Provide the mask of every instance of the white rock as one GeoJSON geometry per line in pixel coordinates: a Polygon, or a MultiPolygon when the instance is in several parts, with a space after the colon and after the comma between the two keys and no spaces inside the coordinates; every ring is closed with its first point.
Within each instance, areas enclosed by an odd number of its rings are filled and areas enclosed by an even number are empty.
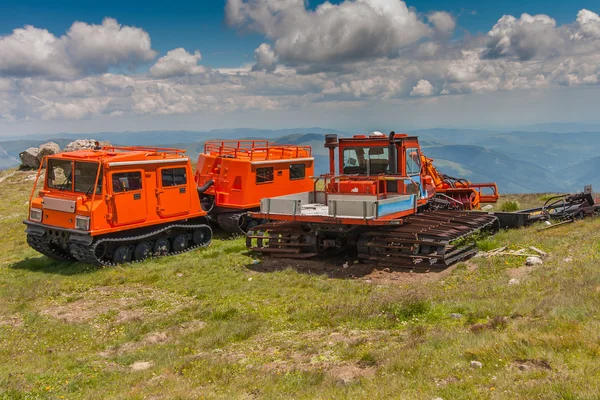
{"type": "Polygon", "coordinates": [[[483,364],[481,362],[477,361],[471,361],[470,366],[473,368],[477,368],[479,369],[483,367],[483,364]]]}
{"type": "Polygon", "coordinates": [[[450,318],[456,319],[460,319],[464,316],[462,314],[458,313],[451,313],[450,316],[450,318]]]}
{"type": "Polygon", "coordinates": [[[19,154],[22,166],[28,168],[39,168],[39,162],[38,158],[39,150],[40,149],[31,147],[24,151],[19,154]]]}
{"type": "Polygon", "coordinates": [[[131,369],[134,371],[140,371],[145,370],[151,368],[154,364],[151,362],[141,361],[137,361],[139,362],[136,362],[131,365],[131,369]]]}
{"type": "Polygon", "coordinates": [[[542,265],[543,263],[542,259],[540,257],[536,257],[535,256],[531,257],[527,257],[526,262],[526,264],[527,266],[542,265]]]}
{"type": "MultiPolygon", "coordinates": [[[[96,146],[96,139],[80,139],[72,142],[67,145],[63,151],[65,152],[69,152],[81,150],[92,149],[96,146]]],[[[100,142],[101,147],[106,147],[111,145],[107,142],[100,142]]]]}
{"type": "Polygon", "coordinates": [[[39,150],[37,157],[40,164],[43,158],[43,157],[52,155],[60,153],[60,146],[56,143],[52,142],[48,142],[39,146],[38,150],[39,150]]]}
{"type": "Polygon", "coordinates": [[[508,285],[517,285],[521,282],[517,279],[513,278],[514,279],[510,279],[510,282],[509,280],[508,285]]]}
{"type": "Polygon", "coordinates": [[[491,211],[493,210],[493,206],[491,205],[487,205],[481,208],[483,212],[484,211],[491,211]]]}

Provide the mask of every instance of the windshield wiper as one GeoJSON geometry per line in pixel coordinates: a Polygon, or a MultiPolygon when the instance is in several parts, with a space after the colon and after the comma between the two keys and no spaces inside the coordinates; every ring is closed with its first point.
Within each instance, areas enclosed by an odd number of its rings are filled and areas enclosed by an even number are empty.
{"type": "Polygon", "coordinates": [[[65,182],[64,182],[59,186],[59,190],[62,191],[66,190],[67,186],[67,184],[71,184],[72,173],[66,178],[65,182]]]}

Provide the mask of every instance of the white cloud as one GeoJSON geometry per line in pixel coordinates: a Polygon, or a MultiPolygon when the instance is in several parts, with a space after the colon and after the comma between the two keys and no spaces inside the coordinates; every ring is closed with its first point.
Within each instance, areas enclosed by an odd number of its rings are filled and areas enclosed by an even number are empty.
{"type": "Polygon", "coordinates": [[[81,22],[75,22],[66,34],[58,38],[46,30],[28,26],[14,30],[11,35],[0,37],[0,76],[50,76],[64,78],[90,73],[106,72],[109,67],[133,67],[141,63],[152,60],[156,54],[151,48],[149,33],[139,28],[119,25],[113,18],[105,18],[101,25],[92,25],[81,22]]]}
{"type": "Polygon", "coordinates": [[[434,87],[429,81],[422,79],[418,81],[417,85],[413,87],[413,89],[410,94],[412,96],[418,96],[422,97],[431,96],[434,94],[434,87]]]}
{"type": "Polygon", "coordinates": [[[262,71],[271,72],[275,71],[276,66],[278,61],[277,56],[269,44],[263,43],[255,50],[254,55],[256,60],[256,64],[252,67],[252,71],[262,71]]]}
{"type": "Polygon", "coordinates": [[[0,69],[0,103],[0,120],[7,121],[76,119],[162,115],[199,115],[254,110],[277,110],[283,112],[311,107],[334,110],[341,107],[361,108],[409,97],[431,97],[418,103],[433,101],[438,96],[481,94],[505,91],[600,85],[600,16],[582,9],[571,24],[559,25],[550,17],[542,15],[503,16],[487,34],[448,41],[457,24],[449,13],[438,12],[428,15],[426,24],[400,0],[347,0],[335,5],[326,2],[313,11],[307,9],[303,0],[228,0],[228,22],[236,26],[262,32],[266,41],[255,50],[255,60],[239,68],[213,69],[200,65],[200,51],[191,54],[182,48],[176,48],[157,60],[147,73],[106,73],[110,66],[125,67],[133,61],[141,64],[154,55],[146,32],[137,28],[119,27],[114,20],[96,26],[75,24],[64,37],[57,38],[45,30],[29,27],[18,30],[0,40],[0,69]],[[84,32],[100,37],[87,49],[82,49],[84,32]],[[416,37],[407,27],[412,24],[423,30],[416,37]],[[82,55],[87,54],[99,67],[92,69],[82,55]],[[110,37],[120,37],[113,46],[103,47],[110,37]],[[392,25],[403,28],[392,32],[386,28],[392,25]],[[409,33],[409,37],[398,38],[398,32],[409,33]],[[372,49],[370,43],[377,40],[383,41],[372,49]]]}
{"type": "Polygon", "coordinates": [[[488,34],[489,39],[488,46],[488,57],[493,58],[508,56],[515,56],[522,60],[527,60],[532,59],[537,56],[550,57],[559,55],[565,45],[563,36],[560,31],[556,29],[556,21],[546,15],[538,15],[532,16],[525,13],[518,19],[512,16],[503,16],[488,34]]]}
{"type": "Polygon", "coordinates": [[[435,32],[442,38],[448,38],[452,35],[454,30],[456,26],[456,22],[453,16],[446,12],[441,11],[437,11],[430,14],[428,17],[429,22],[433,24],[435,32]]]}
{"type": "Polygon", "coordinates": [[[581,9],[578,13],[575,26],[576,26],[576,31],[575,35],[574,35],[576,39],[600,39],[600,16],[595,13],[585,9],[581,9]]]}
{"type": "Polygon", "coordinates": [[[227,20],[230,25],[255,31],[261,33],[274,42],[274,49],[281,59],[289,63],[340,63],[352,60],[369,59],[375,57],[397,56],[402,48],[412,44],[430,34],[430,30],[404,2],[399,0],[346,0],[337,5],[326,2],[317,7],[315,11],[307,10],[303,0],[228,0],[226,7],[227,20]]]}
{"type": "Polygon", "coordinates": [[[201,54],[197,49],[194,54],[188,53],[184,48],[178,48],[168,52],[165,56],[159,58],[157,62],[150,68],[150,72],[153,77],[160,78],[167,78],[179,76],[201,74],[207,70],[203,67],[198,65],[198,63],[201,59],[201,54]]]}

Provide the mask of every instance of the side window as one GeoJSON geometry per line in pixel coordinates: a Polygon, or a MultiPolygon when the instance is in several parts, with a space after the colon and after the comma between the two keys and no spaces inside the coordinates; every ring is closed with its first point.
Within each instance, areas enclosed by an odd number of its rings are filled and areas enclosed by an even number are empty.
{"type": "Polygon", "coordinates": [[[406,151],[406,173],[410,176],[419,174],[421,169],[421,163],[419,151],[417,148],[407,148],[406,151]]]}
{"type": "Polygon", "coordinates": [[[291,164],[290,167],[290,180],[297,180],[304,179],[306,175],[305,166],[305,164],[291,164]]]}
{"type": "Polygon", "coordinates": [[[186,168],[167,168],[161,170],[162,186],[164,187],[179,186],[187,184],[187,179],[186,168]]]}
{"type": "Polygon", "coordinates": [[[272,182],[274,179],[274,168],[272,167],[263,167],[261,168],[257,168],[256,171],[256,183],[263,183],[272,182]]]}
{"type": "Polygon", "coordinates": [[[112,174],[112,184],[113,192],[116,193],[124,192],[142,190],[142,173],[138,171],[134,172],[130,172],[116,173],[112,174]]]}

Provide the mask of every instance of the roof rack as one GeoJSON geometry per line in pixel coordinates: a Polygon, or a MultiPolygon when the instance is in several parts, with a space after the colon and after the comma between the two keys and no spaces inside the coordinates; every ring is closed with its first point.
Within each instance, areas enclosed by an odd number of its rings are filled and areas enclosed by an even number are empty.
{"type": "Polygon", "coordinates": [[[167,154],[184,155],[187,150],[180,149],[168,148],[145,146],[114,146],[102,146],[102,150],[108,151],[119,152],[132,151],[149,152],[159,154],[167,154]]]}
{"type": "Polygon", "coordinates": [[[240,159],[251,160],[289,159],[307,157],[311,157],[312,151],[311,146],[303,146],[283,144],[271,143],[266,140],[210,140],[205,143],[204,153],[216,156],[240,159]]]}

